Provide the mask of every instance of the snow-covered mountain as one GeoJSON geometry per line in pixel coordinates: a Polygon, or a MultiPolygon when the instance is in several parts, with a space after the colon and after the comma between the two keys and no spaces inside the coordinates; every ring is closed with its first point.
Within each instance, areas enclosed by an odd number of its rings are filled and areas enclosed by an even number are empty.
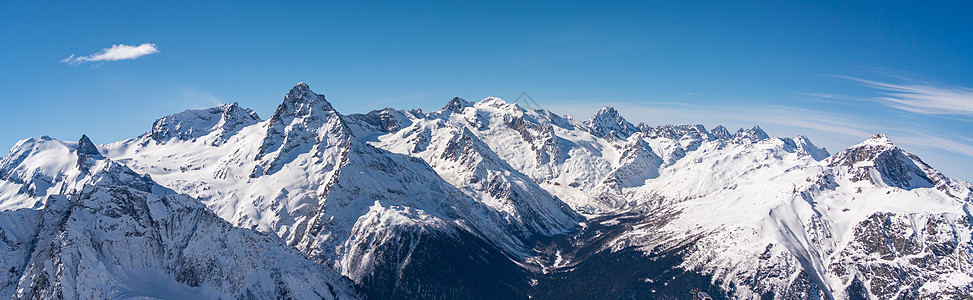
{"type": "Polygon", "coordinates": [[[14,185],[18,181],[40,200],[28,208],[0,211],[0,242],[5,250],[0,263],[5,273],[0,290],[2,297],[29,298],[99,299],[147,297],[156,298],[353,298],[358,295],[351,282],[331,269],[312,262],[295,249],[285,245],[275,236],[235,227],[215,215],[197,200],[173,192],[156,184],[146,175],[139,175],[128,168],[102,156],[87,137],[83,136],[78,143],[61,142],[48,138],[25,140],[2,162],[5,184],[14,185]],[[55,178],[50,188],[44,189],[35,182],[24,182],[21,178],[55,178]]]}
{"type": "Polygon", "coordinates": [[[152,130],[146,134],[153,142],[160,143],[173,139],[184,141],[197,139],[206,136],[211,138],[205,141],[213,145],[219,145],[238,130],[259,121],[259,116],[250,109],[239,107],[237,103],[233,103],[207,109],[191,110],[161,118],[154,122],[152,130]]]}
{"type": "MultiPolygon", "coordinates": [[[[405,113],[396,111],[348,116],[336,112],[323,96],[311,92],[306,84],[298,84],[286,96],[272,118],[244,128],[217,147],[209,142],[218,132],[192,140],[171,139],[160,143],[145,142],[152,134],[104,146],[106,155],[152,177],[179,192],[199,199],[219,215],[237,226],[273,232],[311,259],[333,268],[359,283],[371,280],[381,270],[405,268],[412,249],[401,244],[419,243],[411,239],[446,240],[437,244],[419,244],[412,247],[451,248],[466,244],[485,245],[478,255],[502,260],[494,265],[513,264],[505,255],[528,256],[532,242],[538,238],[569,232],[581,218],[565,205],[522,175],[504,174],[505,169],[488,165],[482,167],[483,182],[471,187],[459,185],[462,181],[449,182],[428,163],[420,158],[389,151],[373,145],[370,139],[392,129],[410,127],[412,121],[405,113]],[[387,253],[385,249],[393,246],[402,253],[387,253]]],[[[470,141],[450,135],[451,142],[434,145],[444,159],[453,162],[469,155],[464,152],[470,141]]],[[[475,294],[490,284],[479,287],[436,287],[444,290],[475,294]]],[[[402,282],[387,285],[388,293],[398,292],[396,285],[407,285],[411,277],[402,282]]],[[[422,273],[435,274],[435,266],[430,265],[422,273]]],[[[476,265],[475,260],[458,263],[476,265]]]]}
{"type": "Polygon", "coordinates": [[[9,249],[0,262],[9,272],[3,292],[20,298],[68,292],[93,297],[183,295],[241,297],[247,288],[258,298],[311,295],[376,298],[682,298],[693,287],[727,298],[963,298],[973,294],[973,218],[969,213],[973,184],[949,178],[880,135],[832,155],[804,136],[776,139],[757,127],[732,132],[721,125],[708,131],[703,125],[633,125],[608,106],[586,121],[491,98],[475,102],[453,97],[440,111],[382,109],[363,114],[342,114],[302,82],[290,90],[271,118],[263,121],[253,111],[231,104],[159,118],[148,132],[133,139],[95,146],[86,136],[74,144],[45,137],[22,140],[0,162],[0,239],[9,249]],[[157,253],[154,260],[131,262],[132,251],[157,253]],[[74,283],[95,278],[107,284],[89,288],[74,283]],[[198,275],[200,266],[221,271],[198,275]],[[151,284],[165,282],[166,290],[151,284]]]}

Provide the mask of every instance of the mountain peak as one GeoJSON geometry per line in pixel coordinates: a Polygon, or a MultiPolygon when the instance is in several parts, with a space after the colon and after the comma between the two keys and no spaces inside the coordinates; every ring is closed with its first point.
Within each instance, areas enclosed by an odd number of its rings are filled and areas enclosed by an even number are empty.
{"type": "Polygon", "coordinates": [[[612,136],[622,138],[626,138],[632,134],[638,132],[638,128],[631,124],[620,115],[617,110],[610,106],[606,106],[600,110],[587,121],[584,124],[588,131],[594,135],[600,137],[612,136]]]}
{"type": "Polygon", "coordinates": [[[443,107],[442,111],[446,112],[455,113],[461,112],[465,108],[472,104],[462,98],[455,96],[443,107]]]}
{"type": "MultiPolygon", "coordinates": [[[[293,87],[285,96],[285,103],[288,99],[292,102],[312,102],[320,100],[326,102],[325,97],[322,95],[314,93],[305,82],[300,82],[293,87]]],[[[330,107],[330,104],[327,105],[330,107]]]]}
{"type": "Polygon", "coordinates": [[[100,155],[100,153],[96,147],[87,136],[83,134],[78,143],[76,150],[79,155],[100,155]]]}
{"type": "Polygon", "coordinates": [[[216,108],[223,112],[221,117],[224,119],[241,118],[259,121],[260,117],[252,110],[248,108],[240,107],[238,103],[239,102],[227,103],[216,108]]]}
{"type": "Polygon", "coordinates": [[[849,147],[830,158],[832,165],[840,164],[851,165],[860,162],[873,160],[881,154],[888,152],[902,152],[884,133],[879,133],[872,136],[860,143],[849,147]]]}
{"type": "Polygon", "coordinates": [[[272,117],[268,121],[266,127],[267,133],[255,157],[259,160],[269,153],[277,152],[259,168],[254,169],[250,176],[261,176],[258,174],[272,174],[279,170],[283,165],[295,159],[297,153],[304,153],[319,145],[334,145],[339,144],[351,134],[350,130],[342,120],[342,116],[336,111],[326,99],[324,95],[317,94],[310,90],[306,84],[298,83],[284,98],[272,117]]]}
{"type": "Polygon", "coordinates": [[[710,132],[711,135],[718,139],[728,139],[732,138],[732,135],[725,126],[721,125],[717,125],[717,126],[713,128],[710,132]]]}
{"type": "Polygon", "coordinates": [[[597,117],[600,115],[607,115],[613,117],[619,116],[618,115],[618,113],[616,109],[610,106],[605,106],[598,111],[593,118],[597,117]]]}
{"type": "Polygon", "coordinates": [[[828,161],[830,166],[844,166],[848,167],[853,176],[851,181],[869,180],[875,183],[880,182],[885,185],[898,187],[909,190],[918,187],[930,187],[935,186],[937,182],[942,182],[942,175],[916,156],[903,150],[892,143],[885,134],[879,133],[856,145],[850,147],[830,157],[828,161]]]}
{"type": "Polygon", "coordinates": [[[285,95],[284,100],[278,107],[270,121],[271,125],[282,121],[282,119],[289,119],[296,116],[305,116],[310,115],[316,111],[329,111],[334,112],[333,108],[323,95],[317,94],[312,91],[307,84],[301,82],[296,85],[285,95]]]}
{"type": "Polygon", "coordinates": [[[883,133],[877,133],[867,139],[858,145],[888,146],[896,147],[894,143],[883,133]]]}
{"type": "Polygon", "coordinates": [[[499,107],[507,104],[508,103],[504,100],[498,97],[488,97],[478,102],[488,106],[499,107]]]}
{"type": "Polygon", "coordinates": [[[749,129],[742,129],[738,130],[734,137],[741,139],[746,139],[754,142],[770,138],[769,135],[758,126],[755,126],[749,129]]]}
{"type": "Polygon", "coordinates": [[[310,92],[310,88],[307,84],[303,82],[299,82],[291,89],[290,93],[295,93],[310,92]]]}
{"type": "Polygon", "coordinates": [[[147,133],[151,139],[159,143],[164,143],[174,138],[183,141],[189,141],[209,134],[215,131],[221,131],[221,138],[225,138],[241,128],[260,121],[259,116],[252,110],[240,107],[238,103],[234,102],[210,108],[189,110],[163,117],[154,121],[152,130],[147,133]]]}
{"type": "Polygon", "coordinates": [[[93,163],[91,159],[97,160],[102,157],[100,153],[95,146],[87,136],[83,134],[78,143],[76,149],[77,158],[76,165],[82,172],[87,173],[93,163]]]}

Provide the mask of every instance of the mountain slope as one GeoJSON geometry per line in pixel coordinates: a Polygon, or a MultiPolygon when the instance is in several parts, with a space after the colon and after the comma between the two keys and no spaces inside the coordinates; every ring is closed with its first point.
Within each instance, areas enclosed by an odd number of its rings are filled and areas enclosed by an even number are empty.
{"type": "MultiPolygon", "coordinates": [[[[614,268],[596,273],[573,275],[578,270],[591,270],[594,264],[611,264],[632,251],[642,252],[651,257],[676,257],[669,263],[659,259],[631,260],[626,264],[644,264],[644,268],[670,270],[707,277],[716,286],[709,288],[710,293],[733,297],[816,298],[835,299],[964,297],[973,291],[971,250],[970,184],[942,178],[910,154],[893,145],[882,134],[821,161],[791,153],[790,143],[771,139],[761,143],[730,146],[743,148],[710,159],[703,154],[714,151],[702,146],[686,156],[673,175],[707,179],[687,185],[681,180],[666,180],[664,175],[642,187],[644,194],[637,198],[656,199],[623,214],[590,219],[585,230],[567,245],[555,243],[545,252],[557,255],[540,258],[542,266],[556,265],[545,278],[561,286],[575,284],[571,278],[612,278],[633,284],[623,294],[637,291],[648,298],[668,295],[651,280],[653,274],[641,273],[635,278],[610,273],[614,268]],[[938,182],[950,182],[937,189],[926,178],[939,178],[938,182]],[[593,229],[607,226],[615,229],[593,229]]],[[[696,282],[696,287],[706,288],[706,284],[696,282]]],[[[537,295],[546,295],[550,291],[540,290],[537,295]]]]}
{"type": "MultiPolygon", "coordinates": [[[[311,259],[335,269],[359,283],[368,282],[382,270],[422,266],[420,273],[436,276],[447,270],[428,263],[409,260],[409,253],[440,252],[475,245],[464,250],[489,259],[489,272],[500,272],[513,277],[524,277],[514,261],[528,254],[534,238],[563,233],[576,226],[578,217],[574,212],[521,175],[504,174],[504,170],[491,167],[497,175],[490,192],[512,205],[498,206],[479,197],[486,191],[447,182],[425,160],[377,148],[371,144],[376,134],[411,126],[408,114],[389,110],[365,115],[345,116],[335,111],[322,95],[315,94],[304,84],[298,84],[288,93],[272,118],[243,128],[219,145],[188,140],[174,140],[164,143],[145,143],[143,137],[104,146],[106,154],[182,193],[198,198],[220,216],[238,226],[273,232],[311,259]],[[422,248],[403,254],[385,252],[399,249],[399,243],[413,242],[420,237],[426,241],[441,240],[437,243],[418,243],[422,248]],[[547,197],[535,200],[534,195],[547,197]]],[[[439,285],[442,290],[473,294],[488,290],[491,284],[506,285],[506,279],[495,277],[496,282],[462,286],[439,285]]],[[[370,292],[393,293],[397,284],[385,283],[370,292]]],[[[456,265],[475,265],[468,254],[456,258],[456,265]]],[[[469,276],[472,282],[476,273],[462,272],[452,276],[469,276]]],[[[526,287],[515,287],[512,291],[525,291],[526,287]]],[[[526,279],[519,279],[517,284],[526,285],[526,279]]],[[[396,278],[404,282],[414,278],[396,278]]]]}
{"type": "Polygon", "coordinates": [[[63,181],[54,184],[64,186],[64,193],[47,195],[42,208],[7,211],[0,214],[0,241],[11,249],[0,262],[8,272],[2,291],[4,295],[18,298],[128,298],[132,297],[253,298],[310,297],[332,299],[358,297],[350,281],[331,270],[308,260],[295,250],[283,244],[275,237],[235,227],[214,215],[195,199],[172,193],[156,185],[146,176],[134,176],[134,172],[102,156],[86,136],[72,150],[67,147],[71,144],[49,139],[37,141],[30,148],[38,151],[24,154],[22,162],[49,160],[49,164],[35,164],[36,170],[75,175],[72,186],[63,181]],[[75,159],[75,165],[59,163],[75,159]]]}
{"type": "Polygon", "coordinates": [[[0,163],[0,245],[8,248],[0,264],[10,274],[1,288],[13,295],[54,295],[57,285],[92,295],[130,295],[241,296],[240,276],[223,275],[259,270],[243,284],[267,297],[321,293],[329,283],[344,298],[358,296],[348,288],[350,278],[365,298],[681,298],[693,287],[724,298],[839,299],[894,298],[964,298],[973,293],[972,184],[947,177],[881,134],[832,155],[803,136],[774,138],[757,126],[731,131],[721,125],[709,130],[702,125],[632,125],[610,106],[584,122],[541,109],[527,109],[494,97],[475,102],[453,97],[440,111],[382,109],[363,114],[342,114],[302,82],[290,90],[269,120],[261,120],[251,111],[233,104],[161,117],[146,134],[130,140],[97,146],[85,137],[75,144],[45,137],[22,140],[0,163]],[[44,257],[85,257],[106,249],[118,254],[153,249],[161,254],[146,263],[165,270],[150,277],[136,264],[113,254],[73,266],[44,257]],[[200,260],[213,261],[228,272],[187,278],[181,270],[198,266],[200,260]],[[273,246],[224,250],[222,237],[273,246]],[[79,288],[74,278],[105,278],[106,285],[79,288]],[[192,249],[219,249],[217,258],[179,245],[188,238],[199,244],[192,249]],[[176,282],[172,289],[154,290],[138,282],[176,282]],[[286,276],[313,276],[324,280],[304,289],[306,282],[286,276]],[[269,258],[282,262],[259,265],[234,262],[269,258]],[[187,224],[209,224],[204,233],[187,224]]]}

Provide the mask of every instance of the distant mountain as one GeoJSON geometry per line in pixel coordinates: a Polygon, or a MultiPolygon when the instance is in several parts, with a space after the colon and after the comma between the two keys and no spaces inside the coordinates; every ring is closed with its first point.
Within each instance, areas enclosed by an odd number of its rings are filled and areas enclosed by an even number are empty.
{"type": "Polygon", "coordinates": [[[973,292],[973,216],[969,215],[973,184],[949,178],[880,135],[832,155],[805,137],[773,138],[757,126],[732,132],[721,125],[709,131],[703,125],[632,125],[610,106],[583,122],[545,110],[527,109],[494,97],[475,102],[453,97],[440,111],[382,109],[363,114],[342,114],[302,82],[289,91],[271,118],[263,121],[253,111],[231,104],[162,117],[146,133],[133,139],[98,146],[84,136],[77,144],[44,137],[20,141],[0,163],[0,242],[11,250],[0,256],[0,266],[8,272],[2,291],[15,297],[103,298],[108,297],[345,298],[396,299],[517,298],[568,299],[615,298],[685,298],[694,287],[722,298],[854,299],[881,298],[968,298],[973,292]],[[131,259],[152,252],[150,260],[131,259]]]}

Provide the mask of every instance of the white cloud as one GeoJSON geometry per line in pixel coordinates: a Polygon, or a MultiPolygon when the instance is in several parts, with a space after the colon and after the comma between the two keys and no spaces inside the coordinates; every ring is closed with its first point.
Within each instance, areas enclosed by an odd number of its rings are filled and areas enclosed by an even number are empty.
{"type": "Polygon", "coordinates": [[[923,114],[944,115],[973,115],[973,90],[965,87],[939,87],[926,84],[893,84],[851,77],[844,78],[856,81],[866,86],[881,90],[885,96],[873,99],[895,109],[923,114]]]}
{"type": "Polygon", "coordinates": [[[121,44],[116,44],[109,48],[103,48],[100,52],[87,56],[80,56],[76,57],[74,54],[59,62],[71,64],[79,64],[85,62],[108,61],[112,61],[134,59],[143,56],[160,52],[154,43],[144,43],[137,46],[133,46],[121,44]]]}

